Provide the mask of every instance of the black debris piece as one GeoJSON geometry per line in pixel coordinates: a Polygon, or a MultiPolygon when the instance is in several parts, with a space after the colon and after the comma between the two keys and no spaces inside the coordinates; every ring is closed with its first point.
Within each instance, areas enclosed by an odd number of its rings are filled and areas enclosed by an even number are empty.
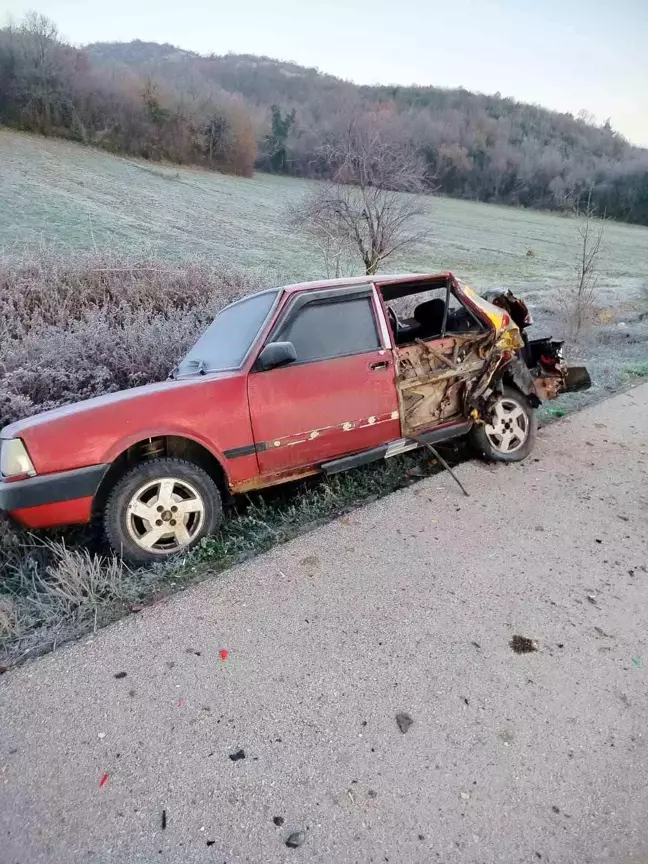
{"type": "Polygon", "coordinates": [[[165,830],[167,826],[167,818],[166,809],[163,809],[162,812],[161,822],[161,826],[162,830],[165,830]]]}
{"type": "Polygon", "coordinates": [[[229,755],[230,760],[234,761],[238,761],[246,758],[246,755],[243,749],[240,749],[235,752],[229,755]]]}
{"type": "Polygon", "coordinates": [[[510,647],[514,652],[519,654],[526,653],[531,653],[538,650],[538,644],[533,640],[520,635],[513,635],[509,643],[510,647]]]}
{"type": "Polygon", "coordinates": [[[304,844],[306,837],[305,833],[301,831],[298,831],[291,833],[285,842],[285,845],[290,848],[297,848],[304,844]]]}
{"type": "Polygon", "coordinates": [[[556,805],[552,805],[552,811],[557,814],[561,813],[560,812],[560,809],[556,805]]]}
{"type": "Polygon", "coordinates": [[[282,816],[277,816],[273,817],[273,823],[277,826],[279,827],[283,825],[285,820],[282,816]]]}
{"type": "Polygon", "coordinates": [[[116,673],[114,676],[115,679],[122,679],[126,677],[127,677],[127,673],[124,671],[123,671],[116,673]]]}
{"type": "Polygon", "coordinates": [[[405,734],[413,724],[413,718],[408,714],[403,712],[396,715],[396,721],[399,729],[401,733],[405,734]]]}
{"type": "Polygon", "coordinates": [[[205,844],[209,847],[214,846],[216,841],[214,840],[207,840],[205,844]]]}

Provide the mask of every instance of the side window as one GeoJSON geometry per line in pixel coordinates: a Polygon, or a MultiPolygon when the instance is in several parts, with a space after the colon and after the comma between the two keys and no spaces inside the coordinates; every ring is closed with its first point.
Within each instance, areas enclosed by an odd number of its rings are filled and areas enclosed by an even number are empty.
{"type": "Polygon", "coordinates": [[[372,305],[369,297],[347,299],[314,301],[306,305],[285,323],[273,337],[273,341],[291,341],[295,347],[298,363],[302,363],[369,352],[381,348],[372,305]]]}

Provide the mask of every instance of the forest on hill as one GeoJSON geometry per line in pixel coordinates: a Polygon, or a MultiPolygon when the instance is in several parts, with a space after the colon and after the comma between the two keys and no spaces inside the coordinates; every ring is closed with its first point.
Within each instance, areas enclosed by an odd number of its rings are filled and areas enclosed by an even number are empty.
{"type": "Polygon", "coordinates": [[[21,24],[0,29],[0,123],[45,135],[61,136],[121,153],[202,166],[249,177],[255,169],[325,180],[331,173],[329,144],[344,137],[353,123],[374,124],[378,134],[414,147],[425,168],[424,176],[429,189],[454,197],[554,210],[574,210],[589,196],[598,211],[616,219],[648,225],[648,150],[634,146],[607,123],[598,126],[585,116],[558,113],[500,96],[478,94],[462,89],[403,86],[360,86],[308,68],[264,57],[245,55],[205,56],[171,46],[139,41],[127,43],[96,43],[77,49],[65,43],[50,20],[32,12],[21,24]]]}

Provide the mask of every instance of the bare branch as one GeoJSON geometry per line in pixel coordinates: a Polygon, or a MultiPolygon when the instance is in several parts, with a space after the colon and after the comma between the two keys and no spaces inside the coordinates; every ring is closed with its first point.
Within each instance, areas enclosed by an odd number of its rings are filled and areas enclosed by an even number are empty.
{"type": "Polygon", "coordinates": [[[397,252],[419,244],[426,235],[426,230],[415,230],[416,220],[428,212],[427,201],[421,196],[426,190],[424,165],[413,147],[401,139],[394,127],[384,129],[371,115],[358,118],[352,115],[343,133],[322,144],[322,152],[329,165],[332,181],[321,184],[288,213],[291,225],[302,230],[316,246],[337,250],[338,257],[353,250],[361,256],[366,274],[374,274],[381,262],[397,252]]]}

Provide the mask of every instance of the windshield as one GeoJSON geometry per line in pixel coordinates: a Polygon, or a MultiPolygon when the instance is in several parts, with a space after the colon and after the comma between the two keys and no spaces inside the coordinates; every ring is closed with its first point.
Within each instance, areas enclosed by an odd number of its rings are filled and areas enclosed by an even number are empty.
{"type": "Polygon", "coordinates": [[[268,316],[280,291],[274,289],[250,296],[231,305],[222,310],[183,359],[175,371],[174,376],[230,370],[239,368],[250,350],[257,335],[268,316]]]}

